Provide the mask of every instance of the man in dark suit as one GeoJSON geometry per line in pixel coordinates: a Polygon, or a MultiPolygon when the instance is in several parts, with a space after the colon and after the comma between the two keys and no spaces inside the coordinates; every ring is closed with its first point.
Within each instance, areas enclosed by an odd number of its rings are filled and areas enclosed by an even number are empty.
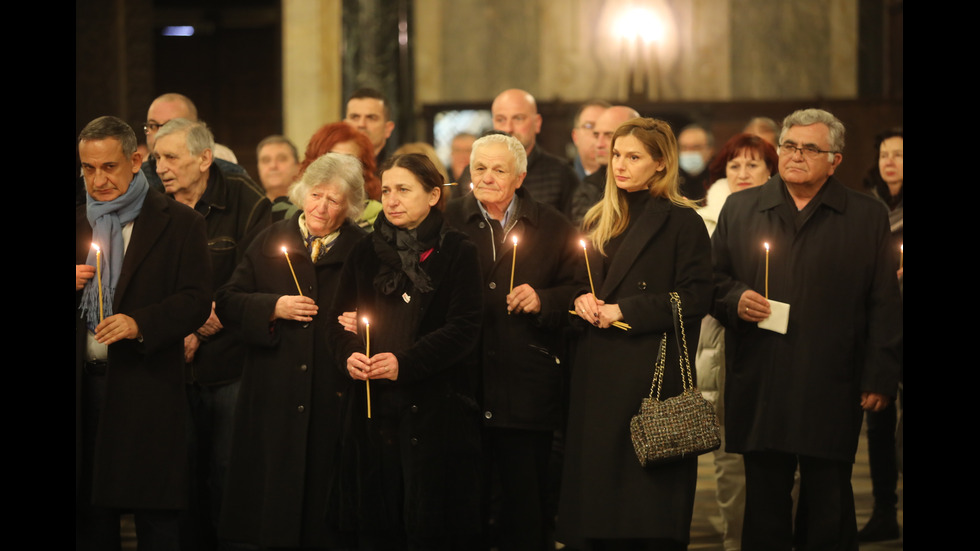
{"type": "Polygon", "coordinates": [[[483,389],[484,451],[487,467],[485,497],[492,496],[490,482],[499,482],[499,511],[495,511],[500,538],[493,545],[503,551],[554,549],[553,526],[554,511],[549,502],[549,484],[555,467],[550,464],[554,432],[564,425],[562,342],[561,333],[574,289],[576,267],[583,258],[574,228],[556,209],[536,201],[522,186],[528,169],[525,149],[516,137],[490,134],[474,142],[470,166],[474,187],[473,192],[451,202],[446,208],[445,219],[477,244],[483,277],[484,311],[480,351],[483,389]],[[507,281],[514,272],[512,289],[507,281]]]}
{"type": "Polygon", "coordinates": [[[79,137],[78,147],[87,193],[87,203],[76,208],[76,548],[81,549],[119,549],[119,515],[126,510],[134,512],[140,546],[155,549],[179,549],[178,512],[187,502],[187,407],[183,376],[183,337],[202,325],[211,311],[211,270],[203,217],[150,188],[140,168],[135,132],[117,117],[101,117],[86,125],[79,137]]]}
{"type": "Polygon", "coordinates": [[[725,405],[727,451],[745,455],[746,503],[742,542],[743,549],[858,549],[851,473],[864,411],[879,411],[887,407],[897,391],[901,358],[902,314],[895,271],[899,262],[891,243],[886,210],[875,199],[847,188],[832,176],[842,160],[845,127],[835,116],[818,108],[795,111],[784,120],[779,144],[779,173],[763,185],[731,195],[723,207],[712,241],[716,289],[713,315],[726,326],[726,374],[725,405]],[[788,302],[787,325],[779,332],[758,326],[788,302]],[[795,523],[791,493],[797,468],[800,473],[800,491],[795,523]]]}

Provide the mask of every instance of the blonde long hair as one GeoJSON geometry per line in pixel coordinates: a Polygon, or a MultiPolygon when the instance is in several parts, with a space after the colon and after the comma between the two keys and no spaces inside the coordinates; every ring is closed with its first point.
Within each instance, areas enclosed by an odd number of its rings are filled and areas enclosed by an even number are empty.
{"type": "MultiPolygon", "coordinates": [[[[653,197],[662,197],[681,207],[695,208],[696,204],[680,195],[678,179],[678,148],[675,136],[667,122],[650,118],[635,118],[625,122],[617,128],[612,138],[610,149],[615,148],[617,140],[623,136],[631,135],[641,142],[653,159],[664,163],[664,170],[655,172],[650,180],[649,191],[653,197]]],[[[584,217],[583,228],[595,248],[604,255],[604,246],[612,239],[621,234],[628,227],[630,215],[625,192],[619,189],[616,183],[612,159],[607,168],[605,191],[602,200],[592,207],[584,217]]]]}

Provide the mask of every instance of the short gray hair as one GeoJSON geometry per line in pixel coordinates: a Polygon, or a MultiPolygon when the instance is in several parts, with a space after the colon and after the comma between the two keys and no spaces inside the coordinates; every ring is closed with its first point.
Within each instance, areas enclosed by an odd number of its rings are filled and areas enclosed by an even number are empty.
{"type": "Polygon", "coordinates": [[[137,150],[137,140],[134,132],[131,126],[121,119],[113,116],[102,116],[91,121],[84,127],[79,136],[78,142],[85,141],[95,141],[107,139],[115,139],[119,141],[124,155],[128,158],[132,156],[137,150]]]}
{"type": "Polygon", "coordinates": [[[358,159],[349,155],[337,153],[326,153],[308,165],[300,180],[295,183],[289,188],[288,195],[290,202],[301,208],[307,197],[315,188],[328,185],[335,185],[344,194],[347,204],[347,218],[352,221],[356,220],[363,212],[366,195],[364,188],[363,167],[358,159]]]}
{"type": "Polygon", "coordinates": [[[491,144],[504,144],[513,156],[515,163],[515,169],[518,174],[527,172],[527,156],[525,148],[518,139],[510,135],[498,134],[490,134],[477,139],[473,144],[470,159],[470,165],[472,165],[476,155],[481,147],[491,144]]]}
{"type": "Polygon", "coordinates": [[[790,128],[794,126],[806,126],[819,123],[826,125],[829,130],[829,142],[831,150],[830,159],[833,159],[833,153],[842,153],[845,143],[845,128],[842,122],[829,112],[821,109],[811,108],[795,111],[784,119],[779,139],[780,145],[783,141],[783,137],[790,128]]]}
{"type": "Polygon", "coordinates": [[[201,155],[205,149],[210,149],[213,153],[215,146],[214,138],[211,131],[204,122],[197,121],[193,121],[183,118],[177,118],[169,121],[160,128],[155,137],[155,143],[166,136],[182,132],[186,132],[186,145],[189,153],[194,156],[201,155]]]}

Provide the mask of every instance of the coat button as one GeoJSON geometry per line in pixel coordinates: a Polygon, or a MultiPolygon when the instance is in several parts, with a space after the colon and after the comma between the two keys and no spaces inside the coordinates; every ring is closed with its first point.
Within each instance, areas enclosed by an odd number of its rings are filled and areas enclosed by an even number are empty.
{"type": "Polygon", "coordinates": [[[480,223],[479,221],[478,227],[482,229],[486,227],[486,223],[481,221],[480,223]]]}
{"type": "Polygon", "coordinates": [[[647,287],[647,283],[644,281],[639,281],[637,284],[637,288],[640,290],[645,290],[647,287]]]}
{"type": "Polygon", "coordinates": [[[305,407],[302,405],[301,405],[297,407],[297,411],[300,413],[302,413],[305,411],[305,407]]]}
{"type": "Polygon", "coordinates": [[[484,414],[485,419],[489,420],[490,419],[492,418],[492,412],[488,410],[484,414]]]}
{"type": "Polygon", "coordinates": [[[492,291],[494,288],[495,290],[496,286],[495,282],[490,282],[488,286],[492,291]]]}
{"type": "Polygon", "coordinates": [[[416,437],[412,437],[410,440],[411,445],[414,446],[418,445],[419,441],[420,440],[416,437]]]}
{"type": "Polygon", "coordinates": [[[417,405],[413,405],[410,407],[410,411],[413,413],[417,413],[418,411],[418,407],[417,405]]]}
{"type": "Polygon", "coordinates": [[[305,372],[308,370],[308,366],[306,364],[302,364],[299,369],[301,369],[299,370],[305,372]]]}

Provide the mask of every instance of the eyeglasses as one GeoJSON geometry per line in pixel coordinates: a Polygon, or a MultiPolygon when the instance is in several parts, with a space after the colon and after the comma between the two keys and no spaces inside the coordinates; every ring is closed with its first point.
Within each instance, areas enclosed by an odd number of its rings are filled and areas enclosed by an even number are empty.
{"type": "Polygon", "coordinates": [[[145,133],[147,134],[158,131],[165,123],[148,122],[149,121],[144,123],[143,128],[145,133]]]}
{"type": "Polygon", "coordinates": [[[778,150],[780,155],[791,156],[795,154],[798,150],[805,158],[816,159],[820,154],[835,153],[835,151],[827,150],[822,150],[813,145],[798,146],[794,143],[790,142],[786,142],[779,145],[779,149],[778,150]]]}

